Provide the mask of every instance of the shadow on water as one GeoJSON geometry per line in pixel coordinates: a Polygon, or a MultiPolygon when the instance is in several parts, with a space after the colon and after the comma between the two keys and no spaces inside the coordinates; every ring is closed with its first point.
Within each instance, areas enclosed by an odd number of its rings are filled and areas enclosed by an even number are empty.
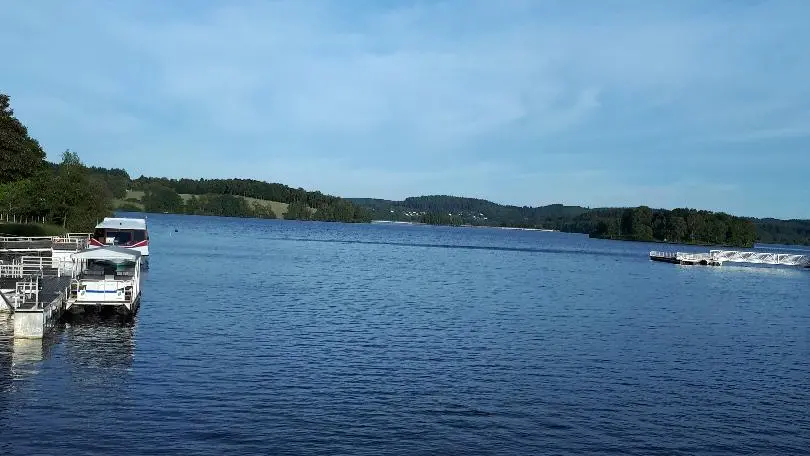
{"type": "Polygon", "coordinates": [[[134,349],[134,338],[135,318],[127,315],[121,315],[111,309],[105,309],[100,312],[88,312],[81,314],[66,313],[61,322],[42,339],[22,339],[13,337],[13,314],[0,314],[0,392],[9,392],[14,386],[14,382],[36,376],[41,370],[43,365],[52,355],[55,348],[62,344],[68,357],[78,364],[89,364],[127,369],[131,368],[134,349]]]}
{"type": "Polygon", "coordinates": [[[267,239],[279,241],[313,242],[355,245],[375,245],[432,248],[449,249],[474,250],[500,251],[513,252],[538,253],[565,254],[575,254],[601,256],[606,256],[637,257],[637,253],[605,250],[587,249],[553,248],[521,247],[461,244],[437,243],[402,242],[388,241],[379,241],[335,239],[318,239],[286,237],[275,237],[267,239]]]}
{"type": "Polygon", "coordinates": [[[66,314],[60,327],[61,338],[65,348],[65,356],[71,359],[71,363],[88,367],[95,367],[114,370],[131,370],[134,355],[135,341],[135,332],[137,317],[120,314],[111,309],[104,309],[100,312],[87,312],[80,314],[66,314]]]}

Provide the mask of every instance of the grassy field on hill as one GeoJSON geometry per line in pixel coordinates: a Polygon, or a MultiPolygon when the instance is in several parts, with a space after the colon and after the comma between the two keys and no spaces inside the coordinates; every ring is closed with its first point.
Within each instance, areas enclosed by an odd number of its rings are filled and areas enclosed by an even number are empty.
{"type": "MultiPolygon", "coordinates": [[[[126,209],[135,207],[139,210],[143,210],[144,206],[142,202],[144,195],[144,191],[128,190],[124,199],[114,199],[114,207],[117,209],[126,209]]],[[[276,214],[277,218],[283,218],[283,214],[287,212],[289,204],[276,201],[271,201],[248,197],[238,196],[247,201],[248,204],[258,204],[271,209],[276,214]]],[[[185,203],[195,195],[187,194],[179,194],[183,201],[185,203]]]]}
{"type": "MultiPolygon", "coordinates": [[[[269,206],[272,211],[276,214],[277,218],[283,218],[283,214],[286,212],[289,205],[285,203],[275,201],[271,201],[248,197],[240,196],[239,197],[245,200],[250,204],[256,203],[261,205],[267,207],[269,206]]],[[[180,194],[180,196],[185,204],[191,197],[196,195],[186,194],[180,194]]]]}

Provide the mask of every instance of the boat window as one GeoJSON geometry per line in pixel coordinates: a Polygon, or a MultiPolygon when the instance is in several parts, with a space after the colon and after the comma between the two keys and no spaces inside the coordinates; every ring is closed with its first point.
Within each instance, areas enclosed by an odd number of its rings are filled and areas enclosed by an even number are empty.
{"type": "Polygon", "coordinates": [[[120,245],[124,245],[128,244],[132,242],[132,232],[128,231],[122,231],[116,234],[116,244],[120,245]]]}
{"type": "Polygon", "coordinates": [[[104,229],[100,228],[96,228],[94,232],[93,238],[99,240],[105,236],[104,229]]]}
{"type": "Polygon", "coordinates": [[[110,239],[114,245],[124,245],[129,244],[132,240],[132,231],[125,231],[107,230],[106,236],[109,244],[110,239]]]}
{"type": "Polygon", "coordinates": [[[133,232],[133,242],[140,242],[146,240],[146,232],[142,230],[137,230],[133,232]]]}

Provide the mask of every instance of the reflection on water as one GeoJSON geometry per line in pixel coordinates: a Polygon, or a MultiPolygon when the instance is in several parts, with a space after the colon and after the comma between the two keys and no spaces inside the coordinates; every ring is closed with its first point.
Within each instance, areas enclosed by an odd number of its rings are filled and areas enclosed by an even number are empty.
{"type": "Polygon", "coordinates": [[[12,377],[16,379],[29,375],[33,375],[38,373],[40,362],[44,359],[46,348],[51,345],[50,340],[46,339],[12,339],[12,358],[11,369],[12,377]]]}
{"type": "MultiPolygon", "coordinates": [[[[60,355],[66,358],[70,365],[97,369],[125,371],[131,369],[134,352],[134,336],[135,322],[133,318],[119,315],[112,312],[75,315],[67,314],[61,323],[43,339],[22,339],[13,337],[13,314],[0,314],[0,379],[0,391],[5,391],[13,387],[15,381],[24,380],[40,373],[44,363],[48,361],[55,347],[59,346],[60,355]]],[[[87,380],[91,383],[102,377],[90,375],[87,380]]]]}
{"type": "MultiPolygon", "coordinates": [[[[67,315],[61,331],[64,335],[65,355],[72,366],[79,366],[83,369],[124,370],[131,369],[134,355],[136,319],[112,313],[96,314],[91,313],[79,315],[67,315]]],[[[89,377],[90,382],[95,381],[89,377]]]]}

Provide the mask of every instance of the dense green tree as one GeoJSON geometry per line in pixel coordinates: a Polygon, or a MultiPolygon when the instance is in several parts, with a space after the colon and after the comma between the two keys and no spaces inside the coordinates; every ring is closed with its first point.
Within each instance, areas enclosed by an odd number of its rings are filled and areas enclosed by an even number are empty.
{"type": "Polygon", "coordinates": [[[269,205],[254,201],[251,206],[252,212],[252,216],[259,218],[273,219],[277,218],[277,216],[269,205]]]}
{"type": "Polygon", "coordinates": [[[96,167],[90,167],[89,170],[92,176],[102,182],[107,189],[112,197],[120,199],[124,199],[131,182],[130,176],[125,170],[116,168],[112,169],[107,169],[96,167]]]}
{"type": "Polygon", "coordinates": [[[145,211],[150,212],[161,213],[165,212],[172,213],[181,212],[183,207],[183,203],[182,199],[174,189],[157,183],[151,183],[144,188],[143,202],[145,211]]]}
{"type": "Polygon", "coordinates": [[[292,201],[288,206],[286,211],[283,215],[284,219],[291,220],[310,220],[312,217],[312,212],[310,208],[302,201],[292,201]]]}
{"type": "Polygon", "coordinates": [[[63,153],[62,160],[46,191],[49,215],[48,219],[70,231],[82,231],[91,229],[100,219],[109,214],[107,202],[104,198],[104,188],[91,178],[87,169],[82,163],[75,152],[68,150],[63,153]]]}
{"type": "Polygon", "coordinates": [[[0,184],[25,179],[35,176],[44,164],[45,154],[38,142],[29,136],[27,128],[15,117],[10,105],[10,99],[8,95],[0,93],[0,184]]]}

